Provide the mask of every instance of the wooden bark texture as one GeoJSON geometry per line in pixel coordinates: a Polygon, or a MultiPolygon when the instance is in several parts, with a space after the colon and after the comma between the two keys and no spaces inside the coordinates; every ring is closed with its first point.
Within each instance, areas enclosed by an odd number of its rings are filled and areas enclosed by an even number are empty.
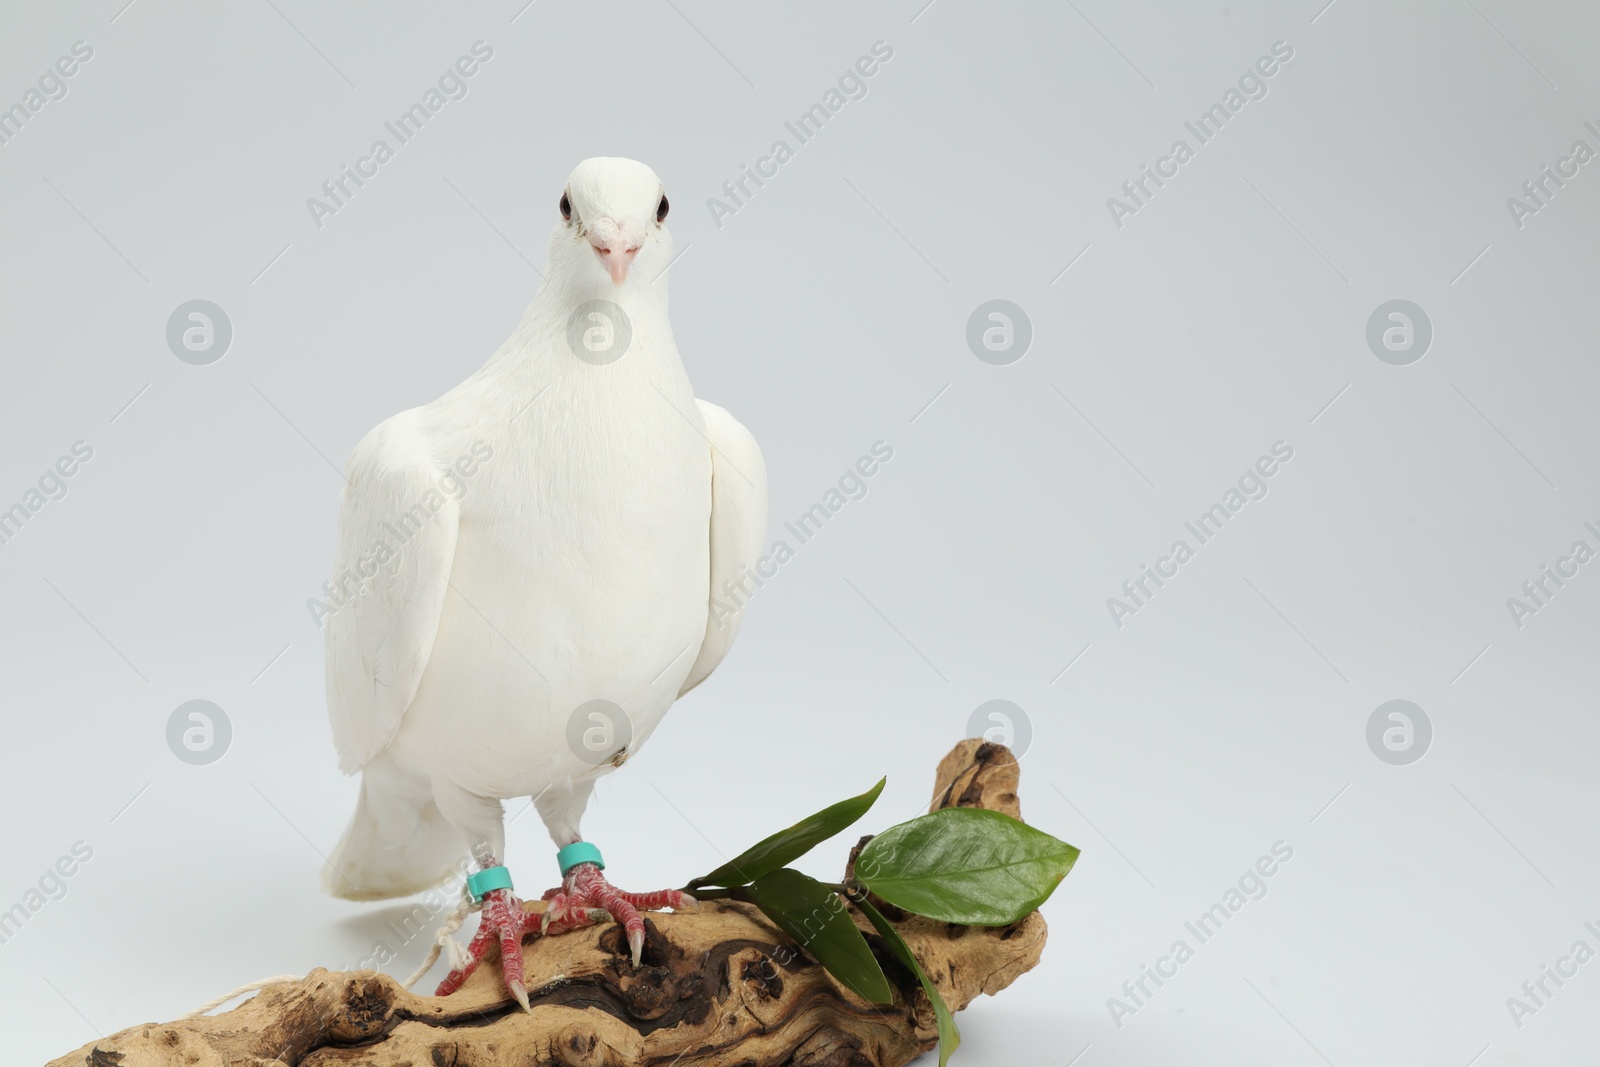
{"type": "MultiPolygon", "coordinates": [[[[273,986],[221,1015],[134,1026],[50,1062],[49,1067],[644,1067],[900,1067],[938,1044],[933,1012],[916,979],[895,959],[864,918],[851,909],[897,993],[892,1007],[876,1008],[837,983],[749,904],[718,900],[682,914],[649,914],[642,966],[632,967],[620,928],[610,924],[523,942],[532,1013],[522,1013],[503,988],[497,959],[486,961],[459,992],[445,999],[414,993],[377,971],[332,972],[318,968],[297,983],[273,986]]],[[[952,1010],[960,1010],[980,994],[996,994],[1039,961],[1047,925],[1037,912],[1007,928],[961,927],[917,917],[883,906],[952,1010]]],[[[958,745],[938,766],[932,809],[953,806],[990,808],[1020,818],[1017,763],[1004,746],[972,739],[958,745]]]]}

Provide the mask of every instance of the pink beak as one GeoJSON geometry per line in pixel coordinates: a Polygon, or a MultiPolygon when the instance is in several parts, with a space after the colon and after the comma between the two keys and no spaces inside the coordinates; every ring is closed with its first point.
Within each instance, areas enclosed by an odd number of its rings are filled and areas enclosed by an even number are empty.
{"type": "Polygon", "coordinates": [[[614,285],[620,287],[625,281],[631,265],[639,249],[639,245],[630,245],[626,239],[620,235],[612,236],[602,236],[591,232],[589,239],[597,254],[608,270],[614,285]]]}

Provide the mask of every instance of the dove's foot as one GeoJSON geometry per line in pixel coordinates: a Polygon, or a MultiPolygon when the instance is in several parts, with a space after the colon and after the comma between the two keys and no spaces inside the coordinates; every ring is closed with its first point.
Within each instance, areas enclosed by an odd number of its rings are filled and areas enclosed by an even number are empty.
{"type": "Polygon", "coordinates": [[[691,895],[677,890],[666,890],[641,894],[623,892],[612,886],[595,864],[583,863],[572,868],[566,876],[562,887],[545,893],[544,900],[549,904],[541,920],[541,933],[560,933],[609,919],[619,922],[625,930],[634,965],[640,962],[645,932],[640,910],[687,910],[697,904],[691,895]]]}
{"type": "Polygon", "coordinates": [[[480,925],[468,948],[469,961],[462,967],[451,971],[436,989],[436,996],[447,996],[458,990],[477,967],[492,946],[496,944],[500,947],[503,977],[508,990],[524,1010],[530,1009],[525,985],[521,944],[525,932],[537,923],[537,916],[526,913],[521,901],[507,888],[490,891],[483,896],[480,925]]]}

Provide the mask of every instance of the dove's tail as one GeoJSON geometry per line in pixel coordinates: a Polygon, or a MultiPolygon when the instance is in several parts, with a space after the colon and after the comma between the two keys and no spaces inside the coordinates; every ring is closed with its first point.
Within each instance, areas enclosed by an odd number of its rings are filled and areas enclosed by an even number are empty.
{"type": "Polygon", "coordinates": [[[387,791],[364,775],[358,803],[348,827],[322,871],[322,886],[330,895],[349,900],[376,900],[410,895],[434,887],[452,875],[468,871],[464,839],[446,821],[431,799],[422,802],[387,791]]]}

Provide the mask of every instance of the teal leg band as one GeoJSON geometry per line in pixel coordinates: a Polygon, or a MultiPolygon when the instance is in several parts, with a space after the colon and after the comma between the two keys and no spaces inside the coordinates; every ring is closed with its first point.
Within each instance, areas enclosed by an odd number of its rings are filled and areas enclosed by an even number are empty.
{"type": "Polygon", "coordinates": [[[466,887],[474,903],[480,902],[487,893],[499,889],[509,889],[513,887],[512,879],[507,868],[503,866],[494,866],[468,876],[466,880],[466,887]]]}
{"type": "Polygon", "coordinates": [[[586,863],[590,863],[603,870],[605,866],[600,850],[589,842],[580,841],[568,845],[559,850],[557,859],[563,879],[573,867],[586,863]]]}

